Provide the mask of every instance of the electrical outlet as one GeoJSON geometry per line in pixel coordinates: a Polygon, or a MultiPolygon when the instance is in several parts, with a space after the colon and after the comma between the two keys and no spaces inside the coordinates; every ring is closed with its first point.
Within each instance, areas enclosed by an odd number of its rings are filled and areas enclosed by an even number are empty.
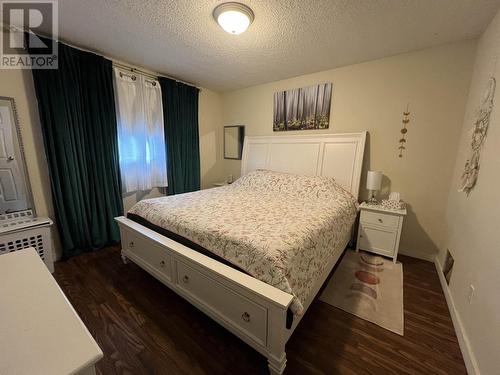
{"type": "Polygon", "coordinates": [[[469,304],[471,304],[475,293],[475,289],[474,285],[470,284],[469,288],[469,292],[468,299],[469,304]]]}

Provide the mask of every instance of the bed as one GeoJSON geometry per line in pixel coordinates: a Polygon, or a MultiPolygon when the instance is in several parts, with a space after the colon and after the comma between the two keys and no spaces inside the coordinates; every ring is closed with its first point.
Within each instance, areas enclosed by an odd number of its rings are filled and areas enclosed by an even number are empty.
{"type": "Polygon", "coordinates": [[[282,374],[286,365],[285,345],[348,243],[355,216],[366,133],[301,136],[245,137],[241,178],[231,185],[192,193],[141,201],[130,210],[127,217],[117,218],[121,230],[123,259],[133,261],[268,358],[269,369],[272,374],[282,374]]]}

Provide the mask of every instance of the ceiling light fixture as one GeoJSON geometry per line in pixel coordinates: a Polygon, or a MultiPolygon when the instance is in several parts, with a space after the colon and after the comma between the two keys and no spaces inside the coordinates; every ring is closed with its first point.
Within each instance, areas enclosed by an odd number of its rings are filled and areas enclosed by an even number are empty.
{"type": "Polygon", "coordinates": [[[222,28],[227,32],[234,35],[238,35],[245,32],[254,19],[254,13],[249,7],[243,4],[235,2],[229,2],[218,5],[213,12],[213,17],[222,28]]]}

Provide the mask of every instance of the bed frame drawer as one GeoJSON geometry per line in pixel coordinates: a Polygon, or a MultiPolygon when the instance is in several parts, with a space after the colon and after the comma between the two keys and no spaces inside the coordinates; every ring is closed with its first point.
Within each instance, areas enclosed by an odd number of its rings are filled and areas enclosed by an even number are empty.
{"type": "Polygon", "coordinates": [[[126,242],[121,245],[127,248],[128,254],[132,253],[132,256],[139,258],[139,261],[147,264],[144,266],[152,268],[168,280],[171,281],[172,277],[172,257],[165,249],[153,242],[140,237],[131,231],[126,234],[126,242]]]}
{"type": "Polygon", "coordinates": [[[239,330],[262,346],[266,346],[267,318],[267,309],[261,306],[230,289],[210,277],[180,261],[175,261],[177,273],[177,287],[190,297],[236,329],[239,330]]]}

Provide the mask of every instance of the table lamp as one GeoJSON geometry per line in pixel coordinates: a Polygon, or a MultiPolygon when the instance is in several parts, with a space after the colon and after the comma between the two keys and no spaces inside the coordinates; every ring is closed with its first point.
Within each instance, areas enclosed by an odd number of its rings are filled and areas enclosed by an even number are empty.
{"type": "Polygon", "coordinates": [[[375,197],[375,192],[381,189],[382,177],[383,176],[382,171],[368,171],[367,178],[367,182],[366,187],[369,191],[369,198],[367,202],[367,203],[372,204],[376,204],[378,203],[375,197]]]}

